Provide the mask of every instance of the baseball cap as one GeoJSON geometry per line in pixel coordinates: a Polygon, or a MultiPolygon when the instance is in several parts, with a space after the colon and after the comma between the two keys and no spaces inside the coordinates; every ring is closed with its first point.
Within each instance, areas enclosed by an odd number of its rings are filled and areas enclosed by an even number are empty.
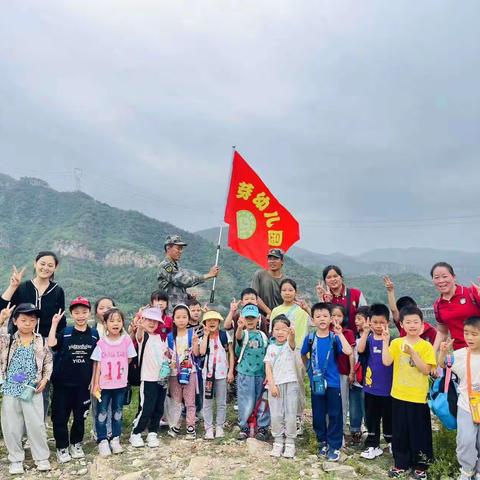
{"type": "Polygon", "coordinates": [[[205,312],[202,319],[202,323],[205,323],[207,320],[214,319],[221,321],[225,320],[224,319],[220,313],[213,310],[208,310],[210,311],[205,312]]]}
{"type": "Polygon", "coordinates": [[[150,307],[143,309],[141,312],[142,317],[146,319],[157,321],[163,321],[162,315],[162,311],[160,308],[156,307],[150,307]]]}
{"type": "Polygon", "coordinates": [[[37,317],[40,316],[40,309],[37,308],[34,304],[30,303],[20,303],[15,309],[13,312],[12,317],[16,319],[19,315],[20,314],[24,313],[25,314],[35,314],[37,317]]]}
{"type": "Polygon", "coordinates": [[[69,309],[71,313],[73,307],[78,306],[84,306],[91,310],[91,305],[89,301],[84,297],[79,296],[77,297],[71,301],[69,309]]]}
{"type": "Polygon", "coordinates": [[[172,245],[187,246],[187,243],[183,241],[183,240],[180,235],[176,234],[172,235],[168,235],[165,240],[164,245],[165,246],[172,245]]]}
{"type": "Polygon", "coordinates": [[[243,307],[243,308],[241,312],[242,317],[246,318],[249,317],[253,317],[257,318],[261,315],[257,306],[252,304],[248,304],[243,307]]]}
{"type": "Polygon", "coordinates": [[[283,260],[284,256],[284,252],[280,249],[274,248],[275,249],[270,249],[267,255],[267,257],[274,257],[283,260]]]}

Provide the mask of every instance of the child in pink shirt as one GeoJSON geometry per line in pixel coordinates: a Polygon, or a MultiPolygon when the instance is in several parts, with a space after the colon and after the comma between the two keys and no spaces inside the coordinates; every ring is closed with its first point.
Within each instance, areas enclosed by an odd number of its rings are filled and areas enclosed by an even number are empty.
{"type": "Polygon", "coordinates": [[[123,449],[120,444],[120,438],[122,423],[122,414],[128,378],[128,366],[131,359],[137,355],[132,340],[123,331],[125,318],[123,312],[116,308],[111,308],[104,315],[106,327],[106,336],[98,341],[91,357],[96,363],[96,367],[92,384],[92,393],[100,400],[97,407],[97,414],[95,420],[99,450],[100,456],[108,456],[112,453],[121,453],[123,449]],[[107,437],[107,424],[108,408],[111,403],[112,414],[112,438],[109,444],[107,437]]]}

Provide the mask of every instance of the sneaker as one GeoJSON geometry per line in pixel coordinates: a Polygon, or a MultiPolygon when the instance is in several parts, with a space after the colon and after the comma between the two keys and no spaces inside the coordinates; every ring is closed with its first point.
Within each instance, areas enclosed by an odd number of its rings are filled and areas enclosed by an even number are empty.
{"type": "Polygon", "coordinates": [[[196,438],[196,432],[194,427],[192,426],[188,426],[186,430],[186,434],[185,439],[188,440],[195,440],[196,438]]]}
{"type": "Polygon", "coordinates": [[[69,450],[71,458],[76,459],[84,458],[85,456],[81,443],[75,443],[77,444],[70,445],[69,450]]]}
{"type": "Polygon", "coordinates": [[[322,443],[319,447],[319,450],[317,454],[318,457],[326,457],[328,453],[328,447],[326,443],[322,443]]]}
{"type": "Polygon", "coordinates": [[[283,450],[284,447],[283,444],[279,443],[275,443],[274,442],[273,447],[270,453],[270,456],[275,457],[281,457],[283,450]]]}
{"type": "Polygon", "coordinates": [[[118,454],[123,452],[123,448],[120,443],[120,438],[118,437],[114,437],[110,442],[110,447],[113,454],[118,454]]]}
{"type": "Polygon", "coordinates": [[[415,480],[420,480],[427,479],[427,475],[426,471],[417,469],[415,469],[414,471],[413,469],[412,475],[415,480]]]}
{"type": "Polygon", "coordinates": [[[237,440],[247,440],[245,439],[249,438],[249,428],[247,427],[243,429],[242,428],[237,437],[237,440]]]}
{"type": "Polygon", "coordinates": [[[225,437],[225,433],[223,427],[224,426],[217,426],[215,432],[215,438],[223,438],[225,437]]]}
{"type": "Polygon", "coordinates": [[[234,408],[233,406],[234,411],[238,411],[238,404],[234,404],[234,408]]]}
{"type": "Polygon", "coordinates": [[[211,427],[206,429],[204,437],[205,440],[212,440],[215,438],[214,431],[213,427],[211,427]]]}
{"type": "Polygon", "coordinates": [[[340,460],[340,450],[333,449],[329,449],[327,457],[327,460],[331,462],[336,462],[340,460]]]}
{"type": "Polygon", "coordinates": [[[395,468],[397,467],[392,467],[388,472],[388,477],[391,478],[397,478],[401,476],[405,475],[406,471],[405,469],[395,468]]]}
{"type": "Polygon", "coordinates": [[[360,455],[363,458],[372,460],[383,454],[383,450],[378,447],[369,447],[363,451],[360,455]]]}
{"type": "Polygon", "coordinates": [[[102,440],[98,445],[99,454],[101,457],[105,457],[110,456],[112,452],[111,451],[110,446],[108,440],[102,440]]]}
{"type": "Polygon", "coordinates": [[[159,423],[159,427],[162,428],[168,428],[169,426],[168,421],[166,419],[162,418],[159,423]]]}
{"type": "Polygon", "coordinates": [[[36,462],[38,472],[39,471],[47,471],[51,470],[51,466],[49,460],[47,459],[48,460],[43,460],[36,462]]]}
{"type": "Polygon", "coordinates": [[[351,443],[352,445],[356,445],[360,444],[362,438],[362,434],[359,430],[359,432],[351,432],[351,443]]]}
{"type": "Polygon", "coordinates": [[[60,463],[66,463],[72,460],[72,458],[67,447],[62,449],[57,449],[56,452],[57,462],[60,463]]]}
{"type": "Polygon", "coordinates": [[[137,434],[131,433],[129,440],[130,444],[134,447],[137,448],[144,447],[144,442],[140,433],[137,434]]]}
{"type": "Polygon", "coordinates": [[[297,416],[296,421],[296,426],[297,436],[302,436],[304,432],[303,419],[303,417],[301,416],[297,416]]]}
{"type": "Polygon", "coordinates": [[[158,434],[155,432],[149,432],[146,439],[147,441],[147,446],[150,448],[157,448],[160,446],[160,442],[158,438],[158,434]]]}
{"type": "Polygon", "coordinates": [[[24,474],[23,462],[11,462],[9,468],[9,473],[13,475],[22,474],[24,474]]]}
{"type": "Polygon", "coordinates": [[[178,427],[174,426],[172,427],[170,427],[167,433],[167,434],[173,438],[175,438],[180,434],[180,430],[178,427]]]}
{"type": "Polygon", "coordinates": [[[259,427],[256,434],[255,435],[255,439],[265,442],[267,440],[268,436],[268,429],[264,427],[259,427]]]}
{"type": "Polygon", "coordinates": [[[289,443],[287,444],[285,444],[283,455],[284,458],[294,458],[295,456],[296,449],[295,448],[295,444],[289,443]]]}

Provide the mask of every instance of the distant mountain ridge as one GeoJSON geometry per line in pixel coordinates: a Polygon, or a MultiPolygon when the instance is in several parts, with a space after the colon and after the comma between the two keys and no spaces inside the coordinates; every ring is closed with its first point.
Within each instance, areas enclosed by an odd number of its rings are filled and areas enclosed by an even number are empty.
{"type": "MultiPolygon", "coordinates": [[[[439,261],[447,261],[454,267],[458,280],[463,283],[468,283],[476,280],[480,274],[480,253],[474,253],[451,250],[446,250],[412,247],[403,249],[399,248],[390,248],[376,249],[357,255],[346,255],[341,253],[321,254],[298,247],[294,246],[286,254],[299,263],[317,272],[321,271],[326,265],[335,264],[341,267],[347,276],[368,275],[395,275],[409,273],[415,273],[428,278],[432,265],[439,261]]],[[[209,241],[216,242],[218,238],[218,227],[195,232],[209,241]]],[[[226,247],[226,239],[229,234],[225,234],[223,243],[226,247]]]]}

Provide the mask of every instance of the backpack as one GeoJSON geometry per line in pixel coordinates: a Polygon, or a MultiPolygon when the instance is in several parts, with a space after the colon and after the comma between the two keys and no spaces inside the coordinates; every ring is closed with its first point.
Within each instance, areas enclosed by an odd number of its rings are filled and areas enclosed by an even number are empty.
{"type": "Polygon", "coordinates": [[[143,362],[143,358],[146,344],[148,340],[149,336],[147,332],[144,332],[144,336],[142,344],[137,344],[137,356],[132,358],[131,362],[129,363],[128,376],[128,384],[135,386],[140,386],[141,382],[141,369],[143,362]]]}
{"type": "MultiPolygon", "coordinates": [[[[245,335],[242,342],[242,346],[239,357],[238,358],[238,364],[240,363],[243,358],[244,353],[246,349],[249,339],[249,335],[248,330],[244,330],[245,334],[245,335]]],[[[268,339],[264,332],[260,330],[256,330],[261,336],[263,341],[264,347],[265,348],[267,348],[268,344],[268,339]]]]}
{"type": "MultiPolygon", "coordinates": [[[[173,332],[172,332],[168,334],[167,340],[168,346],[170,350],[174,350],[175,348],[175,341],[174,337],[173,332]]],[[[193,331],[193,329],[188,329],[187,332],[188,343],[188,347],[189,351],[192,347],[193,331]]]]}
{"type": "MultiPolygon", "coordinates": [[[[222,346],[227,353],[228,351],[228,347],[229,339],[227,333],[223,330],[219,330],[219,338],[222,346]]],[[[210,350],[209,343],[208,341],[207,345],[207,349],[205,355],[205,357],[209,355],[210,354],[210,350]]]]}
{"type": "Polygon", "coordinates": [[[457,427],[457,421],[458,383],[457,375],[453,374],[451,369],[453,362],[452,356],[448,355],[446,359],[446,368],[442,377],[435,380],[430,389],[428,395],[428,404],[430,408],[448,430],[455,430],[457,427]]]}
{"type": "MultiPolygon", "coordinates": [[[[312,365],[313,346],[315,339],[316,333],[311,331],[308,335],[308,348],[309,358],[308,362],[307,369],[313,368],[312,365]]],[[[338,352],[336,342],[334,338],[334,334],[331,332],[329,332],[329,338],[332,343],[332,347],[334,355],[335,360],[340,352],[338,352]]]]}

